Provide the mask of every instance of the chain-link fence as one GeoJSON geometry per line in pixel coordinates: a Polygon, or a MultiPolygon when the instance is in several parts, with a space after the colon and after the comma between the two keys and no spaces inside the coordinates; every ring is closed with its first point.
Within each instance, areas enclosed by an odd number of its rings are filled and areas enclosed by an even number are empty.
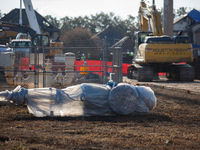
{"type": "Polygon", "coordinates": [[[200,48],[193,48],[193,58],[197,58],[200,57],[200,48]]]}
{"type": "Polygon", "coordinates": [[[18,85],[28,88],[37,88],[50,87],[63,88],[72,85],[83,83],[95,83],[106,84],[110,80],[110,76],[115,82],[122,82],[122,50],[120,47],[114,48],[107,47],[106,40],[103,40],[99,46],[93,47],[56,47],[55,44],[51,47],[44,47],[22,46],[18,46],[12,47],[13,54],[7,53],[8,54],[2,53],[0,57],[9,57],[6,60],[7,65],[1,65],[0,71],[1,71],[0,79],[1,85],[6,86],[9,90],[9,87],[14,87],[18,85]]]}
{"type": "Polygon", "coordinates": [[[194,67],[195,73],[195,79],[200,79],[200,48],[193,48],[193,62],[189,63],[190,65],[194,67]]]}

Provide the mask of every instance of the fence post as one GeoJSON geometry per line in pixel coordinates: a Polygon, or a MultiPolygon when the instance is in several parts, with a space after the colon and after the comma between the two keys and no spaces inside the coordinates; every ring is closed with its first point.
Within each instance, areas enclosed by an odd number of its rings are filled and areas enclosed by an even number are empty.
{"type": "Polygon", "coordinates": [[[120,72],[121,81],[119,82],[123,82],[123,53],[122,55],[123,51],[123,47],[121,47],[120,51],[121,49],[120,54],[120,61],[121,73],[120,72]]]}
{"type": "Polygon", "coordinates": [[[108,55],[107,50],[107,37],[105,37],[105,41],[106,39],[105,44],[105,79],[104,84],[107,83],[107,59],[108,55]]]}
{"type": "Polygon", "coordinates": [[[35,65],[34,69],[35,75],[34,73],[35,82],[34,80],[35,88],[37,88],[36,85],[37,85],[37,81],[35,80],[37,80],[36,75],[38,73],[36,73],[37,59],[37,44],[35,47],[35,65]]]}
{"type": "Polygon", "coordinates": [[[44,76],[45,78],[44,74],[45,68],[44,69],[45,65],[45,60],[44,47],[44,40],[42,41],[43,53],[43,88],[46,87],[45,83],[45,79],[44,76]]]}
{"type": "Polygon", "coordinates": [[[104,41],[103,45],[104,43],[103,47],[104,45],[103,50],[103,84],[105,84],[106,74],[106,67],[107,69],[106,64],[106,55],[107,43],[107,39],[105,35],[104,41]]]}

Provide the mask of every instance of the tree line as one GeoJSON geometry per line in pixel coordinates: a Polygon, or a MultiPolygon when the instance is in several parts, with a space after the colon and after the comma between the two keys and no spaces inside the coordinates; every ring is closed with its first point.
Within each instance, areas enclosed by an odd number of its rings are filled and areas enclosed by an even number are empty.
{"type": "MultiPolygon", "coordinates": [[[[88,16],[68,17],[68,16],[62,18],[58,20],[57,18],[50,15],[45,16],[46,19],[54,26],[60,29],[61,31],[61,38],[65,45],[71,46],[76,45],[83,45],[77,42],[84,40],[82,39],[85,39],[85,37],[90,38],[95,34],[105,29],[106,27],[111,26],[122,35],[125,36],[129,36],[131,39],[134,33],[134,32],[140,29],[140,19],[139,15],[135,16],[129,15],[127,19],[123,19],[119,16],[117,16],[112,12],[111,12],[107,14],[103,12],[88,16]],[[75,42],[75,38],[80,40],[75,42]],[[87,29],[88,31],[84,30],[87,29]]],[[[191,11],[191,8],[185,7],[180,7],[180,8],[176,10],[175,8],[173,11],[174,15],[174,19],[176,19],[183,15],[184,15],[191,11]]],[[[157,10],[161,12],[161,18],[163,18],[163,8],[157,10]]],[[[95,39],[92,39],[92,42],[90,41],[92,44],[94,40],[95,39]]]]}
{"type": "MultiPolygon", "coordinates": [[[[66,16],[60,19],[57,19],[57,17],[54,17],[50,15],[45,16],[46,19],[55,27],[61,30],[61,34],[65,33],[67,31],[77,28],[77,27],[86,28],[91,31],[92,34],[95,34],[100,31],[104,29],[108,26],[112,26],[123,35],[126,35],[127,33],[128,32],[139,29],[139,16],[128,15],[128,17],[127,19],[123,19],[119,16],[117,16],[112,12],[111,12],[107,14],[103,12],[88,16],[84,16],[72,17],[66,16]]],[[[186,14],[190,11],[191,11],[191,8],[185,7],[181,7],[176,10],[175,8],[174,11],[174,19],[186,14]]],[[[161,17],[163,17],[163,8],[159,9],[158,9],[161,13],[161,17]]],[[[3,14],[0,9],[0,18],[4,16],[6,14],[3,14]]]]}
{"type": "MultiPolygon", "coordinates": [[[[67,16],[60,19],[57,19],[57,17],[54,17],[50,15],[45,16],[46,19],[54,26],[60,29],[61,31],[61,33],[65,33],[67,31],[80,27],[89,29],[92,33],[93,34],[95,34],[100,31],[104,29],[108,26],[112,26],[118,31],[124,35],[125,35],[130,31],[139,29],[139,16],[128,15],[127,19],[123,19],[119,16],[117,16],[112,12],[111,12],[107,14],[103,12],[93,15],[88,16],[84,16],[72,17],[67,16]]],[[[191,8],[185,7],[181,7],[177,9],[174,9],[173,14],[174,12],[174,19],[186,14],[191,11],[191,8]]],[[[158,9],[161,13],[161,17],[163,17],[163,8],[159,9],[158,9]]]]}
{"type": "Polygon", "coordinates": [[[58,20],[56,17],[53,17],[50,15],[45,16],[46,19],[54,26],[60,29],[62,34],[70,30],[77,28],[77,27],[86,28],[91,31],[91,32],[93,35],[100,31],[101,31],[107,27],[107,26],[111,26],[113,27],[123,35],[126,34],[127,31],[130,30],[138,28],[138,22],[136,17],[129,15],[127,19],[123,20],[121,17],[117,16],[113,13],[112,12],[107,14],[103,12],[99,13],[98,13],[95,15],[86,16],[70,17],[67,16],[58,20]]]}
{"type": "MultiPolygon", "coordinates": [[[[65,41],[63,41],[65,45],[71,45],[71,46],[78,43],[75,43],[75,38],[80,40],[79,41],[83,39],[90,38],[97,33],[102,30],[109,26],[111,26],[122,35],[125,36],[132,36],[134,32],[135,31],[140,29],[139,22],[139,15],[135,16],[131,15],[128,15],[127,19],[123,19],[119,16],[116,16],[113,12],[107,13],[102,12],[98,13],[94,14],[96,15],[84,16],[72,17],[66,16],[60,19],[56,19],[58,18],[50,15],[45,16],[46,20],[52,24],[56,28],[60,29],[61,33],[61,39],[65,41]],[[74,41],[71,40],[74,39],[74,41]]],[[[191,11],[191,8],[185,7],[181,7],[176,10],[174,8],[174,19],[186,14],[190,11],[191,11]]],[[[161,13],[161,17],[163,17],[163,8],[159,9],[158,9],[161,13]]],[[[0,9],[0,19],[4,15],[0,9]]]]}

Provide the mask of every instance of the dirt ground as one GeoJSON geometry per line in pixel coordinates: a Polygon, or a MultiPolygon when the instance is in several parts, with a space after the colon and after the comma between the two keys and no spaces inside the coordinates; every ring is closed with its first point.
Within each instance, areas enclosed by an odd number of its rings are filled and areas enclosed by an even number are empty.
{"type": "MultiPolygon", "coordinates": [[[[66,117],[50,118],[52,117],[37,118],[29,114],[26,106],[19,106],[2,102],[0,102],[0,149],[4,150],[8,149],[21,149],[38,150],[46,149],[50,150],[69,149],[170,149],[200,149],[200,94],[194,94],[172,90],[164,89],[157,87],[151,87],[154,91],[158,101],[157,106],[154,110],[151,110],[149,115],[138,116],[124,116],[104,117],[100,116],[84,117],[66,117]]],[[[0,91],[7,90],[13,90],[13,87],[1,83],[0,91]]]]}

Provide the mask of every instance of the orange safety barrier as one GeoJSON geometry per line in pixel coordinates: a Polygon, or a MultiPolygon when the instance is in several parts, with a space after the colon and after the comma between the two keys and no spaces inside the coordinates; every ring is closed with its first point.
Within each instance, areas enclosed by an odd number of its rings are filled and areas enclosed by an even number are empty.
{"type": "MultiPolygon", "coordinates": [[[[86,71],[82,69],[84,68],[82,67],[86,66],[88,67],[87,70],[88,71],[90,72],[99,74],[101,77],[103,74],[103,61],[95,60],[87,60],[85,65],[83,60],[80,61],[75,61],[75,71],[86,71]]],[[[112,66],[112,62],[107,62],[107,71],[108,73],[113,71],[112,66]]]]}
{"type": "MultiPolygon", "coordinates": [[[[74,62],[75,68],[74,66],[75,71],[87,71],[94,73],[98,73],[101,77],[103,74],[103,61],[95,60],[87,60],[85,65],[83,60],[79,61],[75,60],[75,64],[74,62]],[[84,66],[88,68],[85,70],[83,68],[84,66]]],[[[27,57],[25,58],[21,58],[20,61],[20,67],[19,65],[20,70],[29,70],[29,58],[27,57]]],[[[112,69],[113,63],[108,61],[107,64],[107,73],[113,72],[113,67],[112,69]]],[[[123,63],[123,76],[126,76],[127,74],[127,66],[131,64],[123,63]]],[[[166,74],[165,72],[161,72],[160,71],[159,76],[165,76],[166,74]]],[[[35,68],[35,67],[33,64],[31,67],[31,70],[34,70],[35,68]]],[[[181,62],[183,63],[179,63],[182,64],[186,64],[185,62],[181,62]]]]}

